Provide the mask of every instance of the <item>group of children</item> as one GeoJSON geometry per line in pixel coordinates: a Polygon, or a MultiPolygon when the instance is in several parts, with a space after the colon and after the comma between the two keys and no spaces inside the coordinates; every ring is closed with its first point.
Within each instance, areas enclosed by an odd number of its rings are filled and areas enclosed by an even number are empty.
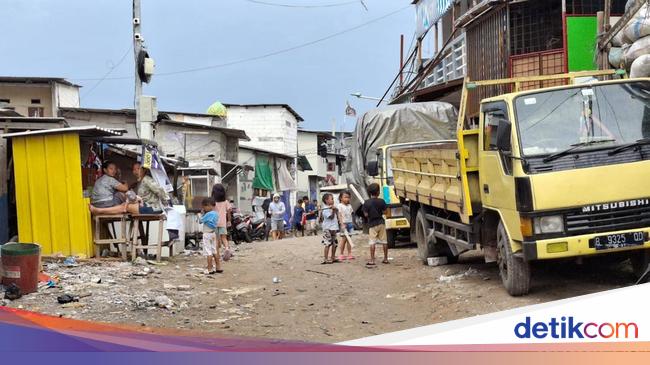
{"type": "MultiPolygon", "coordinates": [[[[330,264],[344,260],[354,259],[351,253],[352,244],[349,235],[353,230],[353,209],[350,203],[350,192],[342,192],[339,198],[339,204],[335,207],[333,194],[325,194],[322,199],[324,205],[320,216],[323,232],[322,242],[324,246],[324,258],[322,264],[330,264]],[[339,244],[338,237],[341,241],[340,256],[336,259],[336,252],[339,244]],[[343,255],[347,248],[347,256],[343,255]]],[[[370,267],[375,266],[375,250],[377,244],[383,245],[384,258],[382,264],[389,264],[385,222],[383,216],[387,208],[385,201],[379,198],[380,186],[374,182],[368,188],[369,199],[364,202],[362,210],[367,220],[369,232],[370,260],[365,264],[370,267]]]]}
{"type": "MultiPolygon", "coordinates": [[[[318,219],[323,231],[322,243],[324,247],[322,264],[331,264],[339,261],[356,259],[352,254],[352,243],[349,235],[354,231],[353,218],[353,209],[350,203],[351,194],[346,191],[339,194],[339,204],[335,205],[333,194],[326,193],[322,198],[323,206],[319,213],[319,209],[305,197],[295,206],[292,221],[295,229],[299,227],[306,230],[316,232],[318,219]],[[337,259],[336,254],[340,240],[340,254],[337,259]]],[[[203,253],[207,258],[207,274],[222,273],[220,251],[222,245],[225,249],[223,260],[228,261],[232,255],[229,249],[227,235],[227,225],[229,214],[229,203],[225,198],[225,189],[218,183],[213,189],[213,197],[203,199],[201,221],[203,228],[203,253]]],[[[383,217],[387,208],[385,201],[379,198],[380,188],[375,182],[368,187],[369,199],[364,202],[362,210],[366,218],[369,229],[370,260],[365,264],[370,267],[375,266],[375,252],[377,244],[383,245],[384,258],[382,263],[389,264],[385,222],[383,217]]],[[[276,203],[278,199],[273,198],[276,203]]]]}
{"type": "Polygon", "coordinates": [[[315,235],[317,234],[317,230],[318,208],[316,204],[316,200],[312,203],[306,195],[303,198],[298,200],[292,214],[291,221],[292,228],[296,237],[298,232],[301,232],[303,237],[307,234],[313,233],[315,235]]]}

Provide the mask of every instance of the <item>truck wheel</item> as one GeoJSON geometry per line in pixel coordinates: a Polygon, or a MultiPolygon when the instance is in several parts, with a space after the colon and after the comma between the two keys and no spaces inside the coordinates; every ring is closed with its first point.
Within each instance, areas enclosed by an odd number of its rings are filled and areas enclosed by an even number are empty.
{"type": "Polygon", "coordinates": [[[641,250],[636,250],[632,252],[630,256],[630,260],[632,264],[633,271],[638,280],[646,271],[650,262],[650,249],[643,249],[641,250]]]}
{"type": "Polygon", "coordinates": [[[419,210],[416,216],[415,227],[415,240],[417,244],[418,255],[421,260],[426,264],[428,256],[429,257],[435,256],[434,248],[435,242],[429,242],[427,233],[429,226],[426,220],[423,212],[419,210]]]}
{"type": "Polygon", "coordinates": [[[386,229],[386,236],[387,240],[388,248],[395,248],[396,244],[396,241],[397,231],[392,229],[388,229],[387,231],[386,229]]]}
{"type": "Polygon", "coordinates": [[[523,258],[514,256],[508,235],[502,222],[499,222],[497,234],[497,261],[502,281],[508,293],[512,296],[520,296],[528,294],[530,287],[530,266],[523,258]]]}

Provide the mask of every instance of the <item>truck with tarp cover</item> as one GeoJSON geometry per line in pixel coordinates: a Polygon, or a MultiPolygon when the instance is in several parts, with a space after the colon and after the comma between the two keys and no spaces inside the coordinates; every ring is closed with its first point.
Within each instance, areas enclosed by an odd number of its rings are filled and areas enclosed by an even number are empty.
{"type": "Polygon", "coordinates": [[[350,146],[350,156],[347,160],[346,177],[349,187],[352,192],[352,204],[359,218],[363,216],[360,210],[362,201],[368,198],[366,191],[367,186],[373,182],[379,183],[382,188],[381,196],[389,207],[386,218],[388,246],[393,246],[400,237],[410,238],[410,222],[403,213],[402,204],[393,191],[393,177],[388,156],[391,149],[398,146],[412,145],[418,141],[454,138],[456,129],[457,111],[451,104],[442,102],[424,102],[392,105],[372,110],[366,113],[358,120],[350,146]],[[373,166],[372,171],[367,171],[367,166],[373,166]]]}
{"type": "Polygon", "coordinates": [[[513,296],[528,294],[531,284],[531,261],[581,257],[593,255],[617,255],[630,258],[635,273],[640,276],[647,272],[650,242],[650,79],[623,79],[620,72],[610,70],[473,82],[465,80],[455,140],[438,140],[392,149],[389,155],[396,193],[408,214],[412,233],[417,242],[419,255],[423,260],[435,256],[446,256],[451,263],[467,250],[482,249],[486,262],[496,262],[505,288],[513,296]],[[501,87],[511,92],[481,100],[478,115],[466,115],[468,95],[492,87],[501,87]]]}

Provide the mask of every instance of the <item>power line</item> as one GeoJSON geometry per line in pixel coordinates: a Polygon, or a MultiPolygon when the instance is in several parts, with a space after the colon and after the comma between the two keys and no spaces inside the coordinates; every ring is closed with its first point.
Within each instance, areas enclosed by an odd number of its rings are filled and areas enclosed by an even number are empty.
{"type": "Polygon", "coordinates": [[[113,71],[122,64],[126,57],[130,52],[132,48],[132,46],[130,46],[123,55],[118,62],[118,63],[111,66],[105,75],[101,78],[86,92],[80,97],[80,99],[84,98],[91,94],[93,90],[95,90],[113,71]]]}
{"type": "Polygon", "coordinates": [[[361,3],[365,7],[362,0],[356,0],[337,3],[324,4],[318,5],[319,4],[309,5],[289,4],[277,3],[255,0],[245,0],[245,1],[261,5],[280,7],[293,8],[327,8],[345,6],[353,4],[357,4],[361,3]]]}
{"type": "MultiPolygon", "coordinates": [[[[409,5],[389,13],[361,24],[305,43],[260,55],[224,63],[175,71],[157,73],[156,76],[168,76],[180,74],[197,72],[240,64],[254,61],[282,54],[310,46],[362,28],[366,26],[384,19],[410,8],[410,5],[409,5]]],[[[117,80],[131,79],[131,76],[121,77],[103,78],[103,80],[117,80]]],[[[102,80],[94,78],[87,79],[79,78],[71,78],[72,80],[81,81],[87,81],[102,80]]]]}

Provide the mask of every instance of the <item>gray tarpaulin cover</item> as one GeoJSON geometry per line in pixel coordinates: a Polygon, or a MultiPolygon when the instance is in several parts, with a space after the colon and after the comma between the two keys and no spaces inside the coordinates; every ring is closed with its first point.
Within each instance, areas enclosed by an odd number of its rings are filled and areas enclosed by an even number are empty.
{"type": "MultiPolygon", "coordinates": [[[[354,137],[351,142],[350,155],[347,160],[346,173],[347,183],[355,185],[364,198],[367,199],[366,186],[369,180],[366,171],[367,162],[376,160],[376,152],[379,147],[392,144],[435,140],[454,139],[456,134],[457,111],[451,104],[442,102],[424,102],[422,103],[415,103],[392,105],[372,110],[360,117],[355,128],[354,137]]],[[[354,202],[355,210],[358,206],[358,202],[354,202]]]]}

